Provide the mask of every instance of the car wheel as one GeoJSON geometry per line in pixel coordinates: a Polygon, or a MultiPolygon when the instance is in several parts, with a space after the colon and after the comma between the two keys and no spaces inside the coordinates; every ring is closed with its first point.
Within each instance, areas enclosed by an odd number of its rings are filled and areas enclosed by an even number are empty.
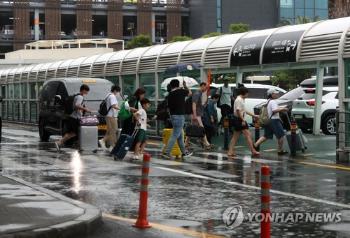
{"type": "Polygon", "coordinates": [[[40,141],[43,142],[48,142],[49,140],[50,135],[45,129],[45,125],[43,120],[40,120],[39,123],[39,131],[40,141]]]}
{"type": "Polygon", "coordinates": [[[322,124],[321,128],[323,133],[327,135],[335,135],[337,131],[336,130],[336,118],[334,114],[329,114],[331,115],[327,115],[323,121],[322,124]]]}

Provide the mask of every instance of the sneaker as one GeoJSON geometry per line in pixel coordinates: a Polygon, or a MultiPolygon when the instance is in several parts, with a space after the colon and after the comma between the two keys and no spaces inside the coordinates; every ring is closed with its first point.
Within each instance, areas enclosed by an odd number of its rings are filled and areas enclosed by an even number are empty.
{"type": "Polygon", "coordinates": [[[171,156],[167,154],[163,153],[162,156],[163,158],[167,159],[171,159],[171,156]]]}
{"type": "Polygon", "coordinates": [[[100,139],[99,142],[100,147],[105,150],[107,149],[106,145],[103,139],[100,139]]]}
{"type": "Polygon", "coordinates": [[[186,151],[185,154],[182,155],[183,158],[192,156],[193,154],[193,152],[186,151]]]}
{"type": "Polygon", "coordinates": [[[60,151],[60,146],[58,142],[54,142],[55,144],[56,149],[59,153],[60,151]]]}
{"type": "Polygon", "coordinates": [[[288,154],[288,152],[284,150],[280,151],[278,151],[278,155],[284,155],[288,154]]]}

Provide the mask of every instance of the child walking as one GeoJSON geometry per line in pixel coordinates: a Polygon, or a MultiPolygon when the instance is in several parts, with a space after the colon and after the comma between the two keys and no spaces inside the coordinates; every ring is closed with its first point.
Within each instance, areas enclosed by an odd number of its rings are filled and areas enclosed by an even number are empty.
{"type": "Polygon", "coordinates": [[[146,130],[147,132],[147,110],[150,108],[151,104],[149,100],[145,98],[140,101],[142,107],[135,113],[134,112],[134,116],[136,120],[136,127],[137,133],[135,137],[135,142],[134,159],[140,160],[138,159],[140,159],[146,145],[147,139],[146,130]]]}

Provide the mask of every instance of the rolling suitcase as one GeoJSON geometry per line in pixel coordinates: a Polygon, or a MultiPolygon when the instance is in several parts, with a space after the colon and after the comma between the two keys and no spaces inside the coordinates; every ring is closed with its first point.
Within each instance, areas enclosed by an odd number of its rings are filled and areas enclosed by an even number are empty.
{"type": "MultiPolygon", "coordinates": [[[[166,152],[164,151],[172,134],[173,129],[166,128],[162,130],[164,131],[163,132],[162,141],[164,145],[162,153],[166,152]]],[[[182,153],[179,146],[177,140],[174,146],[171,150],[171,155],[177,157],[181,157],[182,155],[182,153]]]]}
{"type": "Polygon", "coordinates": [[[136,131],[131,135],[121,134],[115,146],[112,150],[111,153],[114,157],[115,161],[116,159],[123,160],[127,153],[133,145],[134,139],[137,133],[137,131],[136,131]]]}
{"type": "MultiPolygon", "coordinates": [[[[296,133],[296,151],[301,151],[304,153],[307,148],[307,142],[308,142],[306,137],[304,136],[302,131],[300,130],[302,129],[297,128],[296,133]]],[[[289,146],[291,152],[291,140],[292,142],[291,135],[291,131],[288,131],[286,134],[287,141],[289,146]]],[[[291,128],[291,122],[288,114],[286,112],[286,117],[288,121],[289,125],[289,128],[291,128]]]]}
{"type": "Polygon", "coordinates": [[[93,116],[86,116],[88,117],[83,117],[80,119],[79,138],[79,146],[80,150],[87,151],[96,151],[98,148],[98,126],[97,126],[99,122],[97,118],[93,116]]]}

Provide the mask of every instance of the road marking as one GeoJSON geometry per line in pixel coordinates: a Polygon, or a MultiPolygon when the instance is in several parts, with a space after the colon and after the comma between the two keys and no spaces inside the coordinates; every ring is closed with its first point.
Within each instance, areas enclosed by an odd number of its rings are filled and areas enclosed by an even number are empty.
{"type": "Polygon", "coordinates": [[[308,162],[297,162],[300,164],[308,165],[313,166],[326,168],[337,169],[341,170],[350,171],[350,167],[335,165],[323,164],[308,162]]]}
{"type": "MultiPolygon", "coordinates": [[[[227,181],[196,174],[175,169],[166,168],[162,167],[155,167],[162,170],[164,170],[169,171],[180,174],[198,178],[203,179],[219,182],[231,185],[234,185],[246,188],[257,190],[261,191],[260,187],[253,186],[231,181],[227,181]]],[[[276,194],[285,196],[292,197],[299,199],[301,199],[314,202],[321,203],[334,206],[350,209],[350,204],[344,204],[336,202],[320,199],[309,197],[302,195],[274,190],[270,190],[270,192],[276,194]]]]}
{"type": "MultiPolygon", "coordinates": [[[[193,237],[204,238],[224,238],[224,236],[221,236],[210,234],[204,232],[200,232],[183,228],[179,227],[174,227],[166,225],[155,223],[151,223],[150,221],[150,225],[154,228],[162,231],[180,234],[189,236],[193,237]]],[[[113,220],[122,221],[134,224],[137,220],[135,219],[126,218],[110,214],[103,213],[103,217],[108,218],[113,220]]]]}

